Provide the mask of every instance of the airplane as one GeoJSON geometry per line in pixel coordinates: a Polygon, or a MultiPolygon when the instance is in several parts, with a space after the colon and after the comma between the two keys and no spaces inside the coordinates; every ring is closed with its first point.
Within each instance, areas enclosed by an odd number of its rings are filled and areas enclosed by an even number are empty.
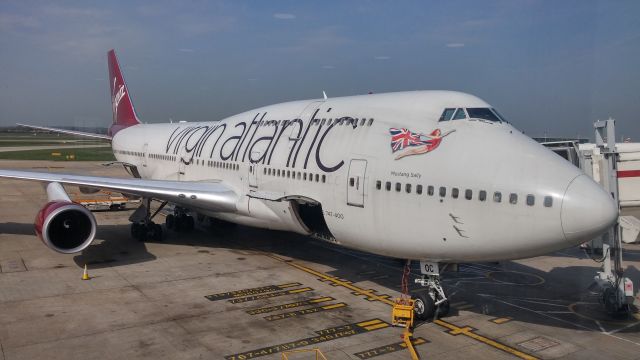
{"type": "Polygon", "coordinates": [[[254,109],[217,121],[143,124],[137,116],[114,50],[107,52],[113,120],[107,136],[39,126],[33,128],[108,139],[118,163],[125,167],[133,178],[119,178],[0,169],[0,177],[44,182],[49,202],[37,213],[34,230],[47,247],[65,254],[83,251],[95,237],[97,223],[91,212],[71,200],[62,185],[78,186],[87,191],[105,189],[143,198],[143,205],[132,215],[131,235],[138,240],[162,239],[162,227],[152,221],[151,200],[174,204],[176,209],[166,217],[166,229],[189,232],[194,226],[193,213],[232,223],[298,233],[357,250],[402,259],[420,260],[424,266],[420,284],[428,289],[414,296],[416,317],[424,319],[447,312],[450,304],[439,280],[439,264],[512,260],[541,255],[585,242],[601,234],[617,222],[619,208],[613,197],[577,168],[514,128],[493,106],[473,95],[452,91],[413,91],[362,95],[287,102],[254,109]]]}

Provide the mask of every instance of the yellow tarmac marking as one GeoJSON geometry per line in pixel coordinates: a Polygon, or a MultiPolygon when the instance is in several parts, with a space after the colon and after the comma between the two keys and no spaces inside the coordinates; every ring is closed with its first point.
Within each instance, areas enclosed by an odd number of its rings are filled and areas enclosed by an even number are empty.
{"type": "Polygon", "coordinates": [[[313,299],[309,300],[310,303],[316,303],[328,301],[333,300],[335,299],[331,297],[321,297],[323,298],[313,299]]]}
{"type": "Polygon", "coordinates": [[[383,322],[382,321],[378,319],[375,319],[370,321],[357,323],[356,325],[363,327],[374,324],[378,324],[383,322]]]}
{"type": "Polygon", "coordinates": [[[292,294],[295,293],[303,292],[311,290],[310,288],[302,288],[300,289],[291,290],[288,292],[292,294]]]}
{"type": "Polygon", "coordinates": [[[489,321],[491,321],[496,324],[502,324],[510,321],[513,319],[510,317],[503,317],[501,318],[496,318],[489,321]]]}
{"type": "MultiPolygon", "coordinates": [[[[283,262],[293,267],[318,277],[319,278],[351,290],[355,293],[366,296],[367,300],[378,301],[393,306],[394,302],[390,300],[386,296],[375,294],[373,290],[366,290],[354,285],[350,282],[341,280],[295,262],[281,258],[272,254],[265,253],[263,254],[278,261],[283,262]]],[[[525,360],[536,360],[539,359],[509,346],[475,333],[470,327],[459,327],[444,320],[438,319],[432,322],[453,331],[457,331],[458,333],[508,353],[525,360]]]]}
{"type": "Polygon", "coordinates": [[[338,304],[334,304],[322,306],[323,309],[327,310],[335,308],[343,307],[347,305],[343,303],[336,303],[338,304]]]}
{"type": "Polygon", "coordinates": [[[372,325],[364,327],[365,329],[369,331],[386,327],[390,326],[389,325],[385,323],[379,323],[381,324],[372,325]]]}

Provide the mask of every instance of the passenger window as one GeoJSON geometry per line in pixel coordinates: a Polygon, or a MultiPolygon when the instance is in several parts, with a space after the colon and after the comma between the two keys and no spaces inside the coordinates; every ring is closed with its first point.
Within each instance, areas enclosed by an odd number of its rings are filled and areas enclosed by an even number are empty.
{"type": "Polygon", "coordinates": [[[517,194],[513,193],[511,193],[509,197],[509,203],[512,204],[517,204],[517,194]]]}
{"type": "Polygon", "coordinates": [[[526,204],[529,206],[533,206],[535,203],[535,199],[534,195],[530,194],[528,194],[526,198],[526,204]]]}
{"type": "Polygon", "coordinates": [[[266,172],[266,168],[263,169],[263,174],[265,174],[266,176],[267,170],[266,172]]]}
{"type": "Polygon", "coordinates": [[[395,190],[398,192],[402,191],[401,190],[401,183],[397,182],[395,185],[395,190]]]}
{"type": "Polygon", "coordinates": [[[278,169],[277,171],[277,175],[279,178],[280,174],[280,169],[278,169]]]}
{"type": "Polygon", "coordinates": [[[376,181],[376,189],[379,190],[381,189],[381,181],[377,180],[379,181],[376,181]]]}
{"type": "Polygon", "coordinates": [[[446,195],[446,188],[444,187],[440,187],[439,189],[439,193],[440,197],[445,197],[446,195]]]}
{"type": "Polygon", "coordinates": [[[486,191],[482,190],[478,192],[480,193],[479,194],[478,199],[481,201],[485,201],[486,199],[487,194],[486,191]]]}
{"type": "Polygon", "coordinates": [[[326,181],[326,175],[323,174],[321,178],[322,179],[322,183],[325,183],[326,181]]]}
{"type": "Polygon", "coordinates": [[[416,193],[420,195],[421,193],[422,195],[422,189],[423,191],[422,185],[417,185],[416,188],[416,193]]]}
{"type": "Polygon", "coordinates": [[[370,118],[368,122],[368,126],[372,126],[374,119],[372,118],[370,118]]]}
{"type": "Polygon", "coordinates": [[[361,127],[365,125],[366,119],[364,118],[362,118],[360,122],[360,125],[361,127]]]}
{"type": "Polygon", "coordinates": [[[411,193],[411,186],[412,188],[411,184],[407,184],[406,183],[405,188],[406,193],[411,193]]]}
{"type": "Polygon", "coordinates": [[[387,181],[385,184],[385,187],[387,191],[390,191],[391,189],[391,182],[387,181]]]}
{"type": "Polygon", "coordinates": [[[459,194],[459,189],[457,188],[452,188],[452,192],[451,193],[453,198],[457,199],[459,194]]]}
{"type": "Polygon", "coordinates": [[[319,182],[319,174],[315,174],[315,181],[318,182],[319,182]]]}
{"type": "Polygon", "coordinates": [[[544,206],[547,207],[552,207],[553,203],[553,198],[550,196],[545,196],[544,201],[544,206]]]}
{"type": "Polygon", "coordinates": [[[467,200],[471,200],[472,198],[472,191],[471,189],[467,189],[466,191],[465,189],[465,197],[467,200]]]}
{"type": "Polygon", "coordinates": [[[307,179],[307,173],[305,173],[307,172],[303,173],[303,180],[306,181],[307,179]]]}
{"type": "Polygon", "coordinates": [[[495,202],[500,203],[501,201],[501,192],[495,192],[493,197],[494,201],[495,202]]]}
{"type": "Polygon", "coordinates": [[[428,186],[427,190],[427,194],[430,196],[433,196],[434,194],[434,187],[432,186],[428,186]]]}
{"type": "Polygon", "coordinates": [[[352,187],[355,185],[355,181],[353,177],[352,176],[349,180],[349,186],[352,187]]]}
{"type": "Polygon", "coordinates": [[[455,109],[451,108],[446,108],[439,119],[439,121],[450,121],[453,114],[455,111],[455,109]]]}
{"type": "Polygon", "coordinates": [[[452,119],[453,120],[457,120],[464,119],[466,118],[466,114],[463,108],[458,108],[456,112],[452,119]]]}

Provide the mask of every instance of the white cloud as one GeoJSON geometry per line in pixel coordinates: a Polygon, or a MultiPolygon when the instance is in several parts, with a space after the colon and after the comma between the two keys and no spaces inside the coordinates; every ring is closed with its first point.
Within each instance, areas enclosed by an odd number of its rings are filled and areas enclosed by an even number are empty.
{"type": "Polygon", "coordinates": [[[450,43],[446,44],[446,47],[451,48],[461,48],[465,46],[465,44],[463,43],[450,43]]]}
{"type": "Polygon", "coordinates": [[[291,20],[296,18],[296,16],[295,14],[287,13],[274,13],[273,16],[275,19],[284,20],[291,20]]]}
{"type": "Polygon", "coordinates": [[[388,56],[375,56],[374,59],[377,60],[388,60],[391,58],[388,56]]]}

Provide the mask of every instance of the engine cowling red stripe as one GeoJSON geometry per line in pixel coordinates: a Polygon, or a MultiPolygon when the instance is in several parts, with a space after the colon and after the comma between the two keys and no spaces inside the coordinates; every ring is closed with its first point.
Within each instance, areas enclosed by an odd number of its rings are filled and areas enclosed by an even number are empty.
{"type": "Polygon", "coordinates": [[[640,170],[625,170],[623,171],[617,171],[617,176],[618,178],[635,177],[640,177],[640,170]]]}

